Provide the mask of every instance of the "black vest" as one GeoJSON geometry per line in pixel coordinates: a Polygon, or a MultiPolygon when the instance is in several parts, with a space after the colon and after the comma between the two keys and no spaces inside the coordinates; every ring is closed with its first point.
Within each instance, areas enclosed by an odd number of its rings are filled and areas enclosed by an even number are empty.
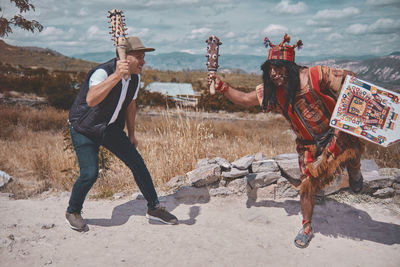
{"type": "MultiPolygon", "coordinates": [[[[109,93],[103,101],[94,107],[89,107],[86,101],[86,97],[89,90],[89,80],[92,74],[98,69],[104,69],[107,73],[108,76],[114,73],[116,65],[116,59],[113,59],[94,68],[88,73],[70,110],[69,117],[69,121],[76,131],[86,136],[95,142],[101,144],[105,130],[117,106],[122,89],[122,84],[121,80],[109,93]]],[[[126,110],[133,98],[138,87],[139,79],[138,75],[135,74],[131,76],[126,96],[116,120],[113,124],[119,126],[123,131],[125,124],[125,118],[126,110]]]]}

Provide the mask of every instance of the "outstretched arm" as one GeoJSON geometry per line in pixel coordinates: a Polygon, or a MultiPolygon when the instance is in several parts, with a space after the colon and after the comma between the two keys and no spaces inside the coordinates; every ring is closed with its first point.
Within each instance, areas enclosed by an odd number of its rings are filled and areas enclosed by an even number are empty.
{"type": "Polygon", "coordinates": [[[209,77],[209,82],[210,84],[212,79],[215,79],[216,89],[218,91],[221,93],[231,101],[235,104],[248,108],[259,105],[259,102],[256,93],[256,91],[254,91],[247,93],[241,91],[233,88],[231,87],[226,83],[221,80],[218,76],[214,75],[213,75],[209,77]]]}

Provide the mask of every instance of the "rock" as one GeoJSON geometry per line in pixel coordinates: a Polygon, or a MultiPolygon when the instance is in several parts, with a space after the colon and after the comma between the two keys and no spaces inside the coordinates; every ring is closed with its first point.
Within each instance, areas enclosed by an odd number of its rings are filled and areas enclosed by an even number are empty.
{"type": "Polygon", "coordinates": [[[232,166],[238,169],[243,170],[248,169],[253,162],[254,160],[254,155],[247,155],[232,162],[232,166]]]}
{"type": "Polygon", "coordinates": [[[12,177],[3,171],[0,170],[0,188],[4,186],[11,181],[12,181],[12,177]]]}
{"type": "Polygon", "coordinates": [[[209,190],[209,195],[212,196],[225,196],[232,195],[233,193],[230,188],[224,187],[217,187],[219,188],[214,188],[209,190]]]}
{"type": "Polygon", "coordinates": [[[195,169],[208,165],[208,158],[204,158],[199,160],[198,161],[196,165],[195,169]]]}
{"type": "Polygon", "coordinates": [[[344,171],[342,174],[337,176],[331,183],[318,193],[317,192],[317,196],[325,196],[333,194],[341,190],[341,189],[348,188],[349,186],[348,176],[347,171],[344,171]]]}
{"type": "Polygon", "coordinates": [[[399,189],[395,189],[394,195],[393,198],[393,202],[396,204],[400,204],[400,191],[399,189]]]}
{"type": "Polygon", "coordinates": [[[298,196],[299,192],[299,191],[292,186],[285,178],[280,178],[277,182],[275,193],[276,198],[293,198],[298,196]]]}
{"type": "Polygon", "coordinates": [[[298,159],[298,154],[294,153],[290,153],[292,154],[281,154],[274,157],[272,158],[277,161],[280,160],[287,160],[298,159]]]}
{"type": "Polygon", "coordinates": [[[279,170],[279,168],[276,162],[275,161],[270,159],[271,160],[265,159],[267,160],[258,161],[254,161],[251,166],[252,166],[252,171],[253,173],[266,172],[278,172],[279,170]]]}
{"type": "Polygon", "coordinates": [[[184,186],[180,188],[173,194],[173,197],[179,201],[187,202],[187,201],[191,202],[192,201],[209,201],[210,197],[209,191],[208,191],[206,187],[196,188],[198,187],[188,186],[184,186]]]}
{"type": "Polygon", "coordinates": [[[187,173],[189,183],[196,187],[200,187],[211,184],[219,180],[219,178],[221,175],[221,169],[219,165],[215,164],[211,164],[209,165],[203,166],[192,171],[187,173]]]}
{"type": "Polygon", "coordinates": [[[362,173],[366,172],[377,171],[380,169],[374,160],[361,160],[361,171],[362,173]]]}
{"type": "Polygon", "coordinates": [[[395,178],[397,183],[400,183],[400,169],[396,168],[382,168],[378,170],[379,175],[382,176],[391,176],[395,178]]]}
{"type": "Polygon", "coordinates": [[[275,199],[276,195],[276,193],[275,193],[277,185],[276,184],[272,184],[270,185],[265,187],[259,188],[257,189],[256,194],[257,199],[267,199],[271,198],[275,199]]]}
{"type": "Polygon", "coordinates": [[[250,187],[255,188],[259,188],[267,186],[275,182],[279,179],[281,178],[281,177],[280,173],[276,172],[263,172],[259,173],[252,173],[246,176],[246,179],[250,187]]]}
{"type": "Polygon", "coordinates": [[[239,179],[237,179],[229,182],[227,186],[228,189],[233,193],[238,194],[243,193],[246,191],[247,185],[247,179],[243,178],[239,179]]]}
{"type": "Polygon", "coordinates": [[[297,186],[301,183],[300,177],[301,173],[299,167],[297,153],[295,159],[293,154],[282,154],[277,157],[276,162],[279,167],[281,171],[281,175],[294,185],[297,186]]]}
{"type": "Polygon", "coordinates": [[[228,183],[227,180],[221,179],[219,185],[221,187],[225,187],[227,184],[228,183]]]}
{"type": "Polygon", "coordinates": [[[243,170],[242,170],[235,168],[231,168],[231,170],[226,172],[222,172],[221,176],[226,179],[232,179],[245,176],[250,173],[249,172],[247,169],[243,170]]]}
{"type": "Polygon", "coordinates": [[[254,160],[256,161],[260,161],[265,160],[268,158],[261,152],[256,153],[254,156],[254,160]]]}
{"type": "Polygon", "coordinates": [[[366,187],[367,191],[373,191],[377,189],[383,189],[381,188],[391,187],[396,180],[396,178],[388,176],[380,176],[378,172],[377,171],[373,171],[371,172],[363,173],[364,181],[364,187],[366,187]]]}
{"type": "Polygon", "coordinates": [[[167,187],[173,190],[188,184],[188,179],[186,175],[185,174],[183,175],[176,176],[169,180],[166,184],[167,187]]]}
{"type": "Polygon", "coordinates": [[[382,198],[386,198],[391,197],[394,195],[395,191],[393,188],[383,188],[378,190],[374,193],[373,194],[374,197],[382,198]]]}
{"type": "Polygon", "coordinates": [[[397,191],[399,191],[400,193],[400,184],[398,183],[394,183],[392,187],[397,191]]]}
{"type": "Polygon", "coordinates": [[[219,157],[216,157],[208,161],[209,164],[218,164],[221,168],[223,170],[230,170],[232,166],[230,162],[227,160],[223,158],[219,157]]]}

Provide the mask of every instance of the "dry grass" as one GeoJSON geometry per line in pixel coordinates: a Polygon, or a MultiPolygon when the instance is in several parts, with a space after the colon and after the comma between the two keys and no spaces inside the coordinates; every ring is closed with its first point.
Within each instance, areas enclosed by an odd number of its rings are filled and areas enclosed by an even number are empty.
{"type": "MultiPolygon", "coordinates": [[[[165,182],[178,175],[183,174],[193,169],[199,159],[219,156],[231,161],[246,155],[261,152],[270,157],[283,153],[295,153],[294,137],[288,130],[288,125],[281,116],[270,114],[236,114],[237,120],[227,119],[231,114],[215,114],[219,119],[215,120],[205,119],[202,112],[193,112],[191,117],[186,116],[185,112],[177,110],[161,110],[159,116],[151,116],[143,114],[138,115],[136,132],[139,143],[139,151],[143,157],[153,178],[156,187],[162,188],[165,182]]],[[[64,191],[70,191],[73,184],[79,172],[73,149],[66,149],[63,132],[66,128],[67,112],[50,108],[36,109],[25,107],[13,107],[1,106],[0,111],[0,169],[15,177],[14,181],[1,190],[11,192],[19,198],[28,197],[49,189],[64,191]]],[[[102,150],[103,163],[98,180],[90,192],[91,196],[100,198],[109,197],[118,192],[131,192],[137,190],[130,170],[120,161],[106,150],[102,150]]],[[[398,167],[400,155],[399,145],[386,149],[380,149],[373,156],[378,158],[377,162],[384,161],[387,167],[398,167]]]]}

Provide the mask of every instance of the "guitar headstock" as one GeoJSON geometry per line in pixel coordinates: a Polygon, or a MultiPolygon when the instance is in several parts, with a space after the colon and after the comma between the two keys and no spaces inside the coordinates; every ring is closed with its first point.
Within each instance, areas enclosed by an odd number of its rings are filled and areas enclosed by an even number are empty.
{"type": "Polygon", "coordinates": [[[110,22],[111,26],[108,28],[111,28],[110,34],[112,35],[112,41],[113,39],[115,47],[124,46],[126,41],[125,35],[126,37],[126,31],[127,29],[125,28],[126,24],[124,23],[125,19],[122,10],[112,9],[114,10],[109,11],[108,10],[109,14],[106,18],[110,18],[110,22]]]}
{"type": "Polygon", "coordinates": [[[214,35],[212,35],[206,40],[207,46],[207,56],[206,54],[207,60],[207,67],[208,71],[217,71],[218,67],[219,67],[218,63],[219,51],[219,47],[222,43],[220,42],[219,38],[214,35]]]}

